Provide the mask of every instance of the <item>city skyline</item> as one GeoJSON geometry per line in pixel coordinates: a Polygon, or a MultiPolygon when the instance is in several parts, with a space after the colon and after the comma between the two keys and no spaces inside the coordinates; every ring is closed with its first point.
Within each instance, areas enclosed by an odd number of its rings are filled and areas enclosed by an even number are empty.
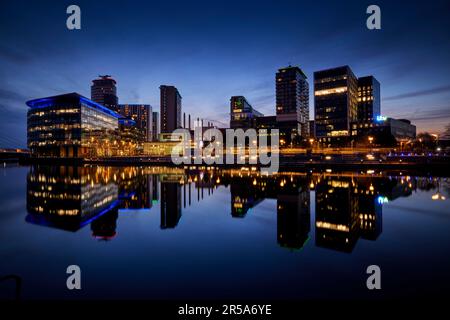
{"type": "MultiPolygon", "coordinates": [[[[299,0],[200,0],[186,1],[124,0],[32,1],[18,0],[2,2],[0,13],[0,174],[0,236],[0,301],[9,304],[57,306],[58,302],[99,304],[102,315],[123,303],[129,314],[132,300],[145,307],[148,314],[179,318],[288,318],[310,307],[316,313],[326,309],[335,316],[348,303],[365,308],[393,301],[417,304],[445,297],[450,285],[450,218],[450,18],[450,1],[326,0],[319,3],[299,0]]],[[[437,308],[425,305],[429,313],[437,308]]]]}
{"type": "Polygon", "coordinates": [[[125,11],[117,10],[119,4],[112,2],[110,8],[98,11],[101,2],[92,3],[80,2],[83,16],[82,29],[78,32],[65,29],[65,5],[29,4],[30,14],[23,14],[18,4],[8,3],[8,16],[2,16],[5,43],[0,49],[3,60],[0,106],[4,115],[0,133],[4,147],[24,147],[26,143],[26,101],[37,97],[76,91],[88,97],[91,81],[99,74],[111,74],[117,81],[119,103],[149,104],[159,110],[159,86],[164,83],[176,86],[183,94],[183,112],[204,116],[205,120],[217,120],[228,124],[230,96],[243,95],[256,110],[268,115],[275,114],[275,88],[274,75],[277,70],[290,64],[301,67],[309,79],[310,119],[315,115],[312,91],[313,72],[342,65],[350,65],[357,75],[373,75],[382,83],[381,98],[382,115],[396,118],[407,118],[417,125],[418,132],[425,131],[440,132],[450,121],[450,109],[447,104],[450,96],[450,82],[445,71],[450,65],[446,58],[449,52],[447,20],[438,18],[448,6],[443,2],[435,5],[434,10],[421,6],[419,2],[411,2],[406,13],[399,4],[382,3],[383,21],[382,30],[370,31],[365,28],[365,4],[346,3],[338,5],[349,12],[344,22],[332,8],[339,4],[326,4],[329,9],[323,10],[307,4],[286,2],[296,11],[297,17],[282,5],[265,3],[256,8],[245,3],[236,11],[236,4],[208,4],[204,3],[178,4],[184,9],[178,24],[168,26],[161,22],[164,5],[139,3],[127,5],[125,11]],[[36,28],[30,13],[37,16],[44,12],[49,18],[36,28]],[[237,23],[231,26],[225,18],[230,13],[235,14],[237,23]],[[398,39],[391,34],[404,30],[411,36],[398,39]],[[111,42],[111,37],[130,34],[129,38],[111,42]],[[104,24],[112,28],[103,38],[97,36],[106,30],[104,24]],[[320,19],[321,27],[310,28],[315,19],[320,19]],[[116,23],[118,13],[128,23],[116,23]],[[245,50],[233,50],[238,45],[242,45],[245,50]],[[5,145],[9,141],[17,141],[16,145],[5,145]],[[414,19],[420,12],[422,19],[414,19]],[[284,14],[292,19],[283,19],[284,14]],[[273,20],[265,25],[266,19],[273,20]]]}

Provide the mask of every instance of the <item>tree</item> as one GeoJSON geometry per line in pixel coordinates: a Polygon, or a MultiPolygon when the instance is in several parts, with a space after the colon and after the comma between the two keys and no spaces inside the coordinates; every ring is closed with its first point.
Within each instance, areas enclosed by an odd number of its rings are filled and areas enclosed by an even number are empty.
{"type": "Polygon", "coordinates": [[[424,151],[426,150],[429,151],[433,151],[436,149],[437,145],[437,136],[431,134],[427,132],[423,132],[418,134],[417,135],[415,143],[418,148],[424,151]]]}
{"type": "Polygon", "coordinates": [[[440,140],[450,140],[450,125],[449,123],[446,127],[445,131],[442,134],[440,138],[440,140]]]}

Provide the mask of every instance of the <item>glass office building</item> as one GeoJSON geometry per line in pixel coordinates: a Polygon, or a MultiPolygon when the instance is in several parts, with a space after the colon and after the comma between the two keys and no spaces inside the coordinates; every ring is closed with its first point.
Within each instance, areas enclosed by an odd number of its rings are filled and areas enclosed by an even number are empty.
{"type": "Polygon", "coordinates": [[[255,128],[255,119],[263,116],[263,114],[254,109],[246,99],[245,97],[241,96],[233,96],[230,100],[230,113],[231,117],[230,122],[230,128],[235,129],[239,128],[246,129],[251,128],[255,128]]]}
{"type": "Polygon", "coordinates": [[[357,119],[359,123],[373,123],[376,121],[377,117],[381,115],[381,105],[380,84],[375,77],[371,76],[367,76],[358,78],[358,114],[357,119]]]}
{"type": "Polygon", "coordinates": [[[314,73],[314,92],[315,114],[315,134],[319,141],[325,146],[343,145],[349,142],[351,123],[357,120],[357,111],[358,103],[357,99],[358,85],[357,79],[350,68],[346,66],[315,72],[314,73]]]}
{"type": "Polygon", "coordinates": [[[51,157],[74,158],[111,156],[118,154],[118,121],[120,115],[111,110],[76,93],[71,93],[27,101],[29,108],[27,115],[27,140],[28,146],[33,157],[51,157]]]}

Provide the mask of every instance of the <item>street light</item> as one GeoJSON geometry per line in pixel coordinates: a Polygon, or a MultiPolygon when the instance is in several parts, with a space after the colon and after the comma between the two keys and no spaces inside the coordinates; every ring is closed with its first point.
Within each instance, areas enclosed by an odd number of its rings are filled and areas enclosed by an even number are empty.
{"type": "Polygon", "coordinates": [[[311,150],[311,152],[314,147],[314,140],[315,139],[311,138],[309,140],[311,150]]]}
{"type": "Polygon", "coordinates": [[[372,136],[369,136],[368,138],[370,146],[370,151],[372,154],[372,143],[374,139],[372,136]]]}

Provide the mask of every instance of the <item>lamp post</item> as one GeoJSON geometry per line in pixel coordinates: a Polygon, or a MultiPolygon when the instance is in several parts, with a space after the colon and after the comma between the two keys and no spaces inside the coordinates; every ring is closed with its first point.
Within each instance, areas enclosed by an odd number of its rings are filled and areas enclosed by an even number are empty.
{"type": "Polygon", "coordinates": [[[314,146],[314,139],[310,138],[309,141],[311,148],[312,150],[314,146]]]}
{"type": "Polygon", "coordinates": [[[370,153],[372,153],[372,145],[374,138],[371,136],[368,137],[368,138],[370,146],[370,153]]]}

